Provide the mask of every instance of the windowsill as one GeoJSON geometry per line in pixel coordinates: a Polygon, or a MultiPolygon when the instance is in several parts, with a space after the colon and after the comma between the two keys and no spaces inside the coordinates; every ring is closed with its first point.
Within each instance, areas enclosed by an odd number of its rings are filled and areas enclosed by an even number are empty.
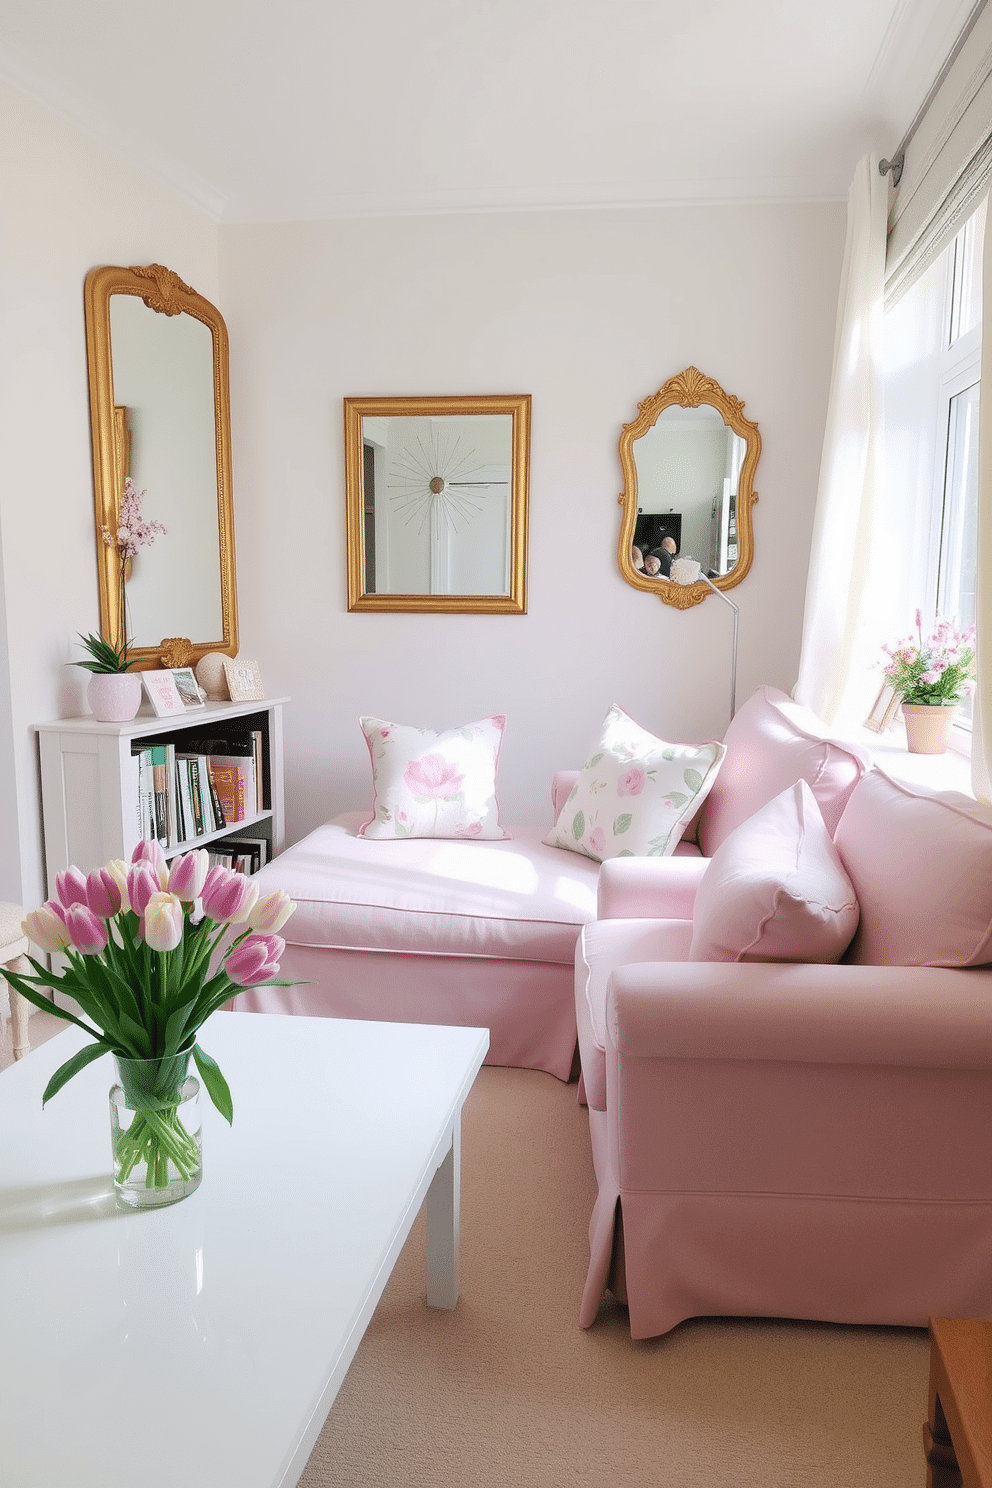
{"type": "Polygon", "coordinates": [[[907,748],[904,724],[900,721],[881,734],[866,729],[855,731],[854,740],[867,750],[880,769],[893,778],[911,785],[920,785],[935,790],[952,790],[974,798],[971,777],[971,762],[969,757],[951,746],[941,755],[912,754],[907,748]]]}

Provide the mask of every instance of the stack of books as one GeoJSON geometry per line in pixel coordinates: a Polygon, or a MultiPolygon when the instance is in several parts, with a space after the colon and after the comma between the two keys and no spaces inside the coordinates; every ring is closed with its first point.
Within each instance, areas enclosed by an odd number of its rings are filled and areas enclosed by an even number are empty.
{"type": "MultiPolygon", "coordinates": [[[[174,848],[223,831],[230,826],[255,819],[264,809],[263,742],[261,730],[233,730],[223,738],[184,737],[184,742],[136,740],[131,748],[138,761],[138,827],[143,840],[158,840],[164,848],[174,848]]],[[[260,839],[249,839],[249,844],[257,844],[260,839]]]]}

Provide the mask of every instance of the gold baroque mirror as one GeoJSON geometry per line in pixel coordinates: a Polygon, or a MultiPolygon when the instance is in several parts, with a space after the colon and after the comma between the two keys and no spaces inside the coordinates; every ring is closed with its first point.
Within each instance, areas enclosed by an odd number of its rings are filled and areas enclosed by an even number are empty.
{"type": "Polygon", "coordinates": [[[762,443],[757,425],[743,417],[743,402],[694,367],[689,367],[639,404],[638,418],[623,426],[618,448],[625,486],[618,500],[623,508],[618,551],[619,569],[629,585],[655,593],[664,602],[684,609],[700,602],[712,590],[702,579],[682,586],[668,577],[675,556],[696,560],[718,589],[726,590],[740,583],[751,566],[753,551],[751,508],[758,498],[753,482],[762,443]]]}
{"type": "Polygon", "coordinates": [[[345,475],[349,611],[526,613],[530,395],[350,398],[344,400],[345,475]]]}
{"type": "Polygon", "coordinates": [[[236,655],[238,643],[231,467],[228,337],[221,313],[170,270],[155,263],[144,267],[105,266],[93,269],[84,281],[101,625],[102,635],[116,645],[128,636],[135,668],[190,665],[210,650],[236,655]],[[164,526],[126,562],[104,533],[117,534],[126,480],[131,479],[141,500],[141,518],[164,526]]]}

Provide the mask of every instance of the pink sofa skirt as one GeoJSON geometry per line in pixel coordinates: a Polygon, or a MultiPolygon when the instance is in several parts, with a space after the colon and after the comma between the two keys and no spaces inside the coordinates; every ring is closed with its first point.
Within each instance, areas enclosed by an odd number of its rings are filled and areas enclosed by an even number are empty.
{"type": "Polygon", "coordinates": [[[490,1028],[488,1064],[544,1070],[565,1081],[570,1077],[575,1053],[574,978],[572,966],[477,958],[287,945],[279,976],[302,981],[291,987],[266,986],[244,990],[232,1003],[235,1010],[490,1028]]]}
{"type": "Polygon", "coordinates": [[[589,1110],[600,1191],[590,1225],[590,1265],[579,1317],[583,1328],[594,1324],[606,1288],[628,1306],[631,1338],[647,1338],[664,1334],[686,1319],[703,1316],[780,1317],[858,1324],[926,1326],[929,1315],[992,1317],[989,1245],[992,1232],[992,1204],[985,1202],[759,1193],[625,1192],[622,1197],[605,1151],[606,1114],[589,1110]]]}

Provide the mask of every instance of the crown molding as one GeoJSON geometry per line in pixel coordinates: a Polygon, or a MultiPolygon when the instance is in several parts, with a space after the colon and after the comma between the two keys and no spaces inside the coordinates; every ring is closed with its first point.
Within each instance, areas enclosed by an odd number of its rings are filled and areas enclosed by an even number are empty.
{"type": "Polygon", "coordinates": [[[225,195],[197,173],[137,131],[122,125],[120,113],[104,106],[54,73],[40,66],[8,39],[0,37],[0,78],[14,88],[43,105],[90,137],[126,156],[137,166],[158,179],[215,222],[223,217],[227,202],[225,195]]]}
{"type": "Polygon", "coordinates": [[[646,189],[642,182],[627,190],[597,182],[585,186],[521,188],[500,193],[471,189],[401,195],[370,190],[358,192],[296,193],[288,196],[236,194],[230,198],[221,220],[222,225],[237,225],[359,219],[363,218],[478,214],[642,210],[678,207],[793,205],[847,201],[849,182],[811,192],[807,178],[755,179],[749,180],[713,179],[651,183],[646,189]]]}

